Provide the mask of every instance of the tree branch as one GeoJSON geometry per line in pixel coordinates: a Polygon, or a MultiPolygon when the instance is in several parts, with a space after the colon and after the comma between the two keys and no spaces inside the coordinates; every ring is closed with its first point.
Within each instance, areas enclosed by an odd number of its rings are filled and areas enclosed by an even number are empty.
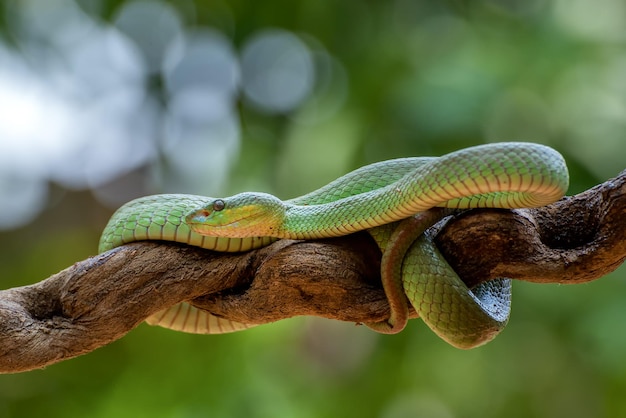
{"type": "MultiPolygon", "coordinates": [[[[380,284],[379,272],[380,252],[366,232],[335,239],[315,241],[279,241],[265,248],[240,254],[217,253],[171,243],[146,242],[130,244],[80,262],[37,284],[0,291],[0,372],[11,373],[38,368],[91,351],[121,337],[153,313],[182,301],[190,301],[196,306],[239,322],[261,324],[299,315],[312,315],[358,323],[377,321],[387,318],[388,308],[380,284]]],[[[498,210],[474,210],[465,212],[448,222],[436,236],[436,243],[452,266],[470,286],[497,277],[507,277],[541,283],[580,283],[598,279],[618,267],[626,256],[626,174],[626,170],[617,177],[580,194],[540,209],[508,211],[498,210]]]]}

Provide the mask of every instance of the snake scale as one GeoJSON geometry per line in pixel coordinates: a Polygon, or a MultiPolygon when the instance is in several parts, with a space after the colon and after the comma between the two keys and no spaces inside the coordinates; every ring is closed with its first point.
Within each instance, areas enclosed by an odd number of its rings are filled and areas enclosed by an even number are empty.
{"type": "MultiPolygon", "coordinates": [[[[174,241],[216,251],[241,252],[265,246],[277,239],[316,239],[340,236],[367,229],[382,251],[381,278],[391,311],[389,319],[384,322],[365,324],[380,333],[396,333],[403,329],[407,321],[410,303],[429,327],[444,340],[456,347],[473,348],[494,339],[507,323],[510,309],[511,284],[509,279],[495,279],[469,289],[450,267],[424,230],[455,211],[472,208],[526,208],[543,206],[560,199],[568,189],[569,175],[564,159],[556,150],[543,145],[521,142],[503,142],[466,148],[438,157],[417,157],[388,160],[361,167],[306,195],[284,201],[270,194],[247,192],[224,198],[171,194],[147,196],[129,202],[115,212],[102,234],[98,251],[103,252],[126,243],[143,240],[159,240],[174,241]]],[[[183,302],[149,316],[146,322],[180,331],[195,333],[219,333],[241,330],[251,326],[215,316],[183,302]]]]}

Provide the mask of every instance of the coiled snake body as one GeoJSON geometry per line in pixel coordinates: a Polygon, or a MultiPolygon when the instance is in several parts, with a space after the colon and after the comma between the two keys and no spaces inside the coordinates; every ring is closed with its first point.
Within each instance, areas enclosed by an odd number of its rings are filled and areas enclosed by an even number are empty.
{"type": "MultiPolygon", "coordinates": [[[[103,252],[119,245],[138,240],[161,240],[174,241],[217,251],[239,252],[261,247],[281,238],[298,239],[328,238],[367,229],[383,252],[381,275],[384,289],[390,304],[391,315],[388,321],[366,325],[379,332],[394,333],[404,329],[408,316],[407,298],[427,325],[448,343],[460,348],[471,348],[488,342],[500,332],[508,320],[510,305],[510,281],[506,279],[491,280],[469,290],[448,264],[423,231],[453,210],[484,207],[503,208],[539,207],[554,202],[563,196],[568,186],[568,172],[563,157],[552,148],[532,143],[509,142],[483,145],[467,148],[439,157],[404,158],[375,163],[356,170],[307,195],[285,201],[264,193],[243,193],[226,198],[214,198],[186,195],[158,195],[139,198],[124,205],[113,215],[102,235],[99,250],[103,252]]],[[[148,317],[147,322],[185,332],[212,333],[235,331],[249,326],[217,317],[184,302],[148,317]]]]}

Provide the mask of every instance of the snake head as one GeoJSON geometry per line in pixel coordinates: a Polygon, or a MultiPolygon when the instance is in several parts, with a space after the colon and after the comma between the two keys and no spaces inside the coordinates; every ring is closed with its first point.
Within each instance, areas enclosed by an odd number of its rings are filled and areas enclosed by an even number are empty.
{"type": "Polygon", "coordinates": [[[186,221],[190,228],[197,233],[209,236],[237,238],[256,237],[266,236],[276,237],[284,216],[284,203],[273,195],[262,193],[241,193],[233,196],[221,199],[214,199],[203,207],[192,212],[186,216],[186,221]]]}

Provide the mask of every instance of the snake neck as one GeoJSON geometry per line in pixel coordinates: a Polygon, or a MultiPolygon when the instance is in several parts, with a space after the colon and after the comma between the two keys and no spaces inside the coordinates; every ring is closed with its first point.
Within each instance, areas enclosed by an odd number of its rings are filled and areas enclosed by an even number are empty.
{"type": "Polygon", "coordinates": [[[398,200],[388,197],[389,192],[386,187],[369,192],[327,203],[315,205],[298,205],[285,203],[283,215],[283,221],[276,233],[278,238],[303,239],[316,239],[340,236],[371,228],[392,222],[411,216],[415,212],[407,211],[402,211],[402,206],[398,207],[398,200]]]}

